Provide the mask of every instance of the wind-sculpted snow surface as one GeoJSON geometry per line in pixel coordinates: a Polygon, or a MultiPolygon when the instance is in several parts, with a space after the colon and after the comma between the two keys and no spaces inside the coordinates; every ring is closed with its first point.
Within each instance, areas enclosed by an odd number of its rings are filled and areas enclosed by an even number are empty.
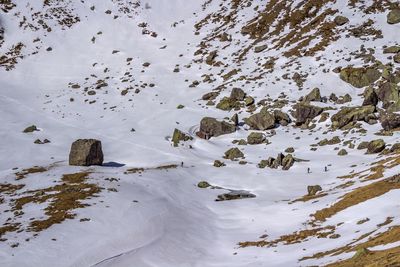
{"type": "Polygon", "coordinates": [[[140,267],[215,266],[399,266],[400,219],[398,215],[400,147],[399,135],[400,121],[400,5],[394,1],[338,1],[136,0],[28,1],[4,0],[0,5],[0,266],[136,266],[140,267]],[[95,139],[101,141],[104,157],[103,166],[69,166],[68,160],[71,144],[78,139],[95,139]]]}

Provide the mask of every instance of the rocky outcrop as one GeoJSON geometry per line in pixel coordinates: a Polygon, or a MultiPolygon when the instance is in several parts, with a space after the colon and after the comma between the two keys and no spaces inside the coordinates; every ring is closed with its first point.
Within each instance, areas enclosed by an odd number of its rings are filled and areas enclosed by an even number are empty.
{"type": "Polygon", "coordinates": [[[362,121],[364,121],[368,123],[371,119],[376,119],[375,115],[374,114],[375,110],[375,106],[369,105],[370,106],[354,107],[347,107],[343,108],[337,113],[331,117],[332,125],[333,128],[341,128],[353,122],[362,121]]]}
{"type": "Polygon", "coordinates": [[[268,167],[273,169],[277,169],[280,165],[282,168],[282,170],[288,170],[295,164],[293,163],[297,160],[290,154],[287,154],[286,157],[283,153],[279,153],[277,157],[275,158],[271,157],[266,160],[261,160],[259,164],[258,165],[259,168],[263,168],[268,167]]]}
{"type": "Polygon", "coordinates": [[[299,103],[295,105],[295,110],[293,114],[296,120],[296,125],[300,126],[308,121],[310,121],[319,115],[323,112],[323,108],[315,106],[305,103],[299,103]]]}
{"type": "Polygon", "coordinates": [[[388,131],[391,130],[398,128],[400,128],[400,114],[392,113],[385,113],[387,114],[382,114],[380,118],[381,124],[384,130],[388,131]]]}
{"type": "Polygon", "coordinates": [[[246,95],[246,94],[242,89],[238,88],[233,88],[230,95],[230,98],[236,101],[243,101],[245,99],[246,95]]]}
{"type": "Polygon", "coordinates": [[[102,165],[103,161],[103,155],[101,141],[94,139],[79,139],[72,143],[70,152],[69,157],[69,165],[78,166],[102,165]]]}
{"type": "Polygon", "coordinates": [[[378,80],[381,76],[381,75],[380,71],[373,67],[366,68],[362,68],[346,67],[347,68],[343,68],[340,72],[340,78],[346,82],[349,83],[355,87],[360,88],[371,85],[373,83],[378,80]]]}
{"type": "Polygon", "coordinates": [[[378,87],[377,94],[378,98],[383,102],[383,108],[393,112],[393,111],[397,111],[400,110],[400,100],[399,89],[396,83],[385,82],[378,87]]]}
{"type": "Polygon", "coordinates": [[[322,100],[319,88],[314,88],[313,90],[302,99],[302,101],[307,102],[315,101],[319,102],[323,101],[322,100]]]}
{"type": "Polygon", "coordinates": [[[251,129],[256,130],[266,130],[275,128],[275,117],[269,112],[268,111],[266,107],[263,107],[260,112],[250,116],[249,118],[245,118],[244,121],[247,125],[249,125],[251,129]]]}
{"type": "Polygon", "coordinates": [[[274,110],[273,114],[275,119],[275,123],[277,123],[283,126],[287,126],[290,122],[291,124],[291,119],[287,113],[283,112],[280,110],[274,110]]]}
{"type": "Polygon", "coordinates": [[[212,137],[216,137],[221,135],[228,134],[232,133],[236,131],[236,126],[232,124],[228,123],[224,121],[219,121],[214,118],[209,117],[205,117],[201,120],[200,125],[200,127],[199,132],[196,133],[199,137],[204,139],[208,139],[212,137]]]}
{"type": "Polygon", "coordinates": [[[235,160],[239,158],[244,158],[244,155],[238,148],[234,147],[236,148],[232,148],[228,150],[224,153],[224,158],[226,159],[235,160]]]}

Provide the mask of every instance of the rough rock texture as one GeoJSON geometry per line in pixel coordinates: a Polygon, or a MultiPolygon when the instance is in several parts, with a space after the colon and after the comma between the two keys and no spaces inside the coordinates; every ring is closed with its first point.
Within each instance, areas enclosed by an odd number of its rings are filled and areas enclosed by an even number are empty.
{"type": "Polygon", "coordinates": [[[391,111],[398,111],[400,108],[400,100],[399,89],[396,83],[385,82],[378,87],[377,94],[378,98],[383,102],[383,108],[388,109],[391,111]]]}
{"type": "Polygon", "coordinates": [[[395,24],[400,23],[400,9],[398,8],[392,10],[388,13],[387,18],[387,22],[390,24],[395,24]]]}
{"type": "Polygon", "coordinates": [[[334,21],[336,25],[341,26],[349,22],[349,19],[347,17],[341,16],[340,15],[335,17],[334,21]]]}
{"type": "Polygon", "coordinates": [[[304,103],[300,103],[295,105],[295,111],[293,115],[296,119],[296,125],[300,125],[304,124],[307,120],[311,120],[319,115],[323,112],[323,108],[311,105],[304,103]]]}
{"type": "Polygon", "coordinates": [[[244,91],[242,89],[238,88],[233,88],[230,95],[230,98],[237,101],[242,101],[244,100],[246,95],[244,91]]]}
{"type": "Polygon", "coordinates": [[[172,141],[175,148],[176,147],[178,146],[180,141],[188,141],[193,139],[192,137],[184,133],[178,129],[175,129],[172,137],[172,141]]]}
{"type": "Polygon", "coordinates": [[[378,97],[378,96],[372,87],[369,87],[365,89],[364,94],[363,93],[364,99],[362,105],[365,106],[371,105],[375,106],[377,105],[379,100],[378,97]]]}
{"type": "Polygon", "coordinates": [[[295,160],[291,154],[286,155],[284,158],[283,158],[281,163],[283,171],[284,170],[289,170],[293,165],[295,161],[295,160]]]}
{"type": "Polygon", "coordinates": [[[367,147],[367,154],[371,154],[378,153],[384,150],[386,146],[386,145],[383,139],[379,139],[369,142],[369,143],[367,147]]]}
{"type": "Polygon", "coordinates": [[[249,117],[244,119],[244,122],[252,128],[250,129],[259,130],[266,130],[270,129],[275,128],[275,117],[270,113],[268,111],[266,107],[263,107],[260,112],[249,117]]]}
{"type": "Polygon", "coordinates": [[[283,112],[279,110],[274,110],[274,113],[273,113],[275,120],[276,123],[278,123],[283,126],[287,126],[290,122],[291,124],[291,120],[288,114],[283,112]]]}
{"type": "Polygon", "coordinates": [[[247,138],[247,143],[251,145],[259,144],[263,143],[266,139],[264,134],[262,133],[256,132],[251,132],[247,138]]]}
{"type": "Polygon", "coordinates": [[[23,133],[30,133],[35,131],[39,131],[35,125],[32,125],[28,127],[23,130],[23,133]]]}
{"type": "Polygon", "coordinates": [[[309,94],[304,97],[303,101],[306,102],[315,101],[320,102],[322,100],[319,88],[314,88],[309,94]]]}
{"type": "Polygon", "coordinates": [[[375,68],[372,67],[368,68],[362,68],[346,67],[341,70],[340,74],[340,78],[345,81],[349,83],[355,87],[360,88],[371,85],[373,83],[378,80],[381,76],[381,75],[380,71],[375,68]]]}
{"type": "Polygon", "coordinates": [[[309,196],[314,196],[318,193],[316,192],[322,191],[322,189],[320,185],[312,185],[307,187],[308,195],[309,196]]]}
{"type": "Polygon", "coordinates": [[[102,165],[103,161],[103,155],[101,141],[94,139],[79,139],[73,142],[71,146],[71,150],[69,156],[69,165],[78,166],[102,165]]]}
{"type": "Polygon", "coordinates": [[[375,115],[372,114],[375,112],[375,106],[369,105],[370,106],[354,107],[346,107],[342,109],[337,113],[331,117],[332,125],[333,128],[341,128],[347,125],[352,122],[363,121],[369,122],[368,121],[370,117],[375,115]]]}
{"type": "Polygon", "coordinates": [[[224,158],[228,159],[233,160],[240,158],[244,158],[244,155],[238,148],[234,147],[236,148],[232,148],[228,150],[224,153],[224,158]]]}
{"type": "Polygon", "coordinates": [[[400,115],[398,114],[392,113],[382,114],[380,120],[381,120],[381,124],[384,130],[388,130],[387,131],[395,129],[400,127],[400,115]]]}
{"type": "Polygon", "coordinates": [[[209,117],[205,117],[201,120],[200,125],[200,130],[196,133],[199,137],[204,139],[208,139],[212,137],[216,137],[221,135],[228,134],[232,133],[236,131],[236,129],[235,125],[222,121],[223,122],[218,121],[214,118],[209,117]]]}

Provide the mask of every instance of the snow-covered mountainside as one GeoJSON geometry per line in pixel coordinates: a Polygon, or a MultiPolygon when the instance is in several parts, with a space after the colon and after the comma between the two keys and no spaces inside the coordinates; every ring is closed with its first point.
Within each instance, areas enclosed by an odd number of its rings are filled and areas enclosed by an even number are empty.
{"type": "Polygon", "coordinates": [[[133,266],[137,267],[236,266],[400,266],[400,135],[400,2],[385,0],[241,0],[0,0],[0,266],[133,266]],[[96,139],[101,141],[105,162],[100,166],[70,166],[69,159],[71,144],[78,139],[96,139]]]}

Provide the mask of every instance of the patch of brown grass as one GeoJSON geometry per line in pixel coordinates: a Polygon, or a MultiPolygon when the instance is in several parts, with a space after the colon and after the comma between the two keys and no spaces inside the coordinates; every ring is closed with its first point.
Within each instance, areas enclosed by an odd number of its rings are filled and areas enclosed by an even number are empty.
{"type": "Polygon", "coordinates": [[[16,177],[16,180],[19,180],[25,178],[29,174],[39,173],[46,172],[47,170],[46,168],[38,166],[35,166],[30,168],[24,169],[22,171],[15,173],[16,177]]]}

